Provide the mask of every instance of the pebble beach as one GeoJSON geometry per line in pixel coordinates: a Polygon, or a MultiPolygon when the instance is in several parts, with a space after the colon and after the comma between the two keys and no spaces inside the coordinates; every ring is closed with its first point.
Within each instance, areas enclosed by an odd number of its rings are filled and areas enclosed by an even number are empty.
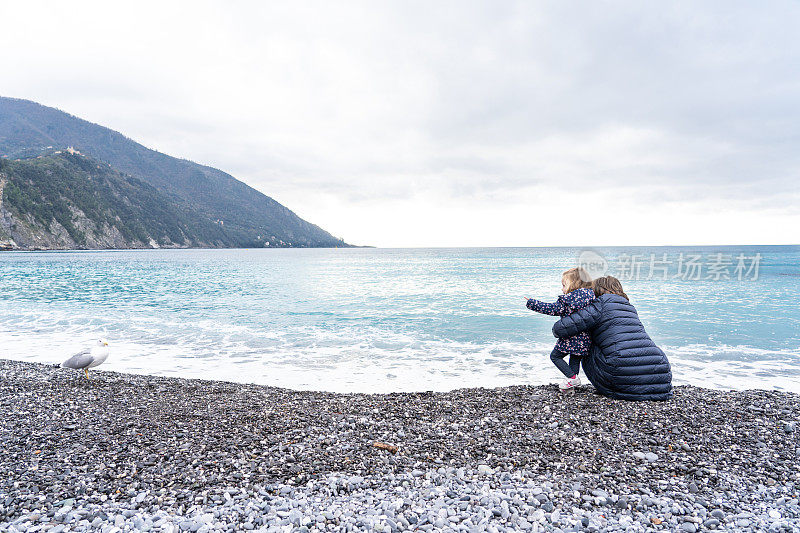
{"type": "Polygon", "coordinates": [[[299,391],[265,386],[92,371],[90,381],[78,372],[35,363],[0,360],[0,531],[101,531],[105,533],[124,531],[488,531],[800,531],[800,395],[770,390],[726,391],[680,386],[670,402],[618,402],[595,394],[589,385],[565,395],[554,385],[459,389],[450,392],[357,394],[299,391]]]}

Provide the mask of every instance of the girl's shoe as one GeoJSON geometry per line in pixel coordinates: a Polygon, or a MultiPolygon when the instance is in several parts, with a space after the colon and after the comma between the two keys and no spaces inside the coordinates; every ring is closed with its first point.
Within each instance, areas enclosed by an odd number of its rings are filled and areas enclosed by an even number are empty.
{"type": "Polygon", "coordinates": [[[571,378],[566,379],[566,380],[559,384],[559,389],[563,391],[569,390],[574,388],[580,385],[580,378],[576,375],[571,378]]]}

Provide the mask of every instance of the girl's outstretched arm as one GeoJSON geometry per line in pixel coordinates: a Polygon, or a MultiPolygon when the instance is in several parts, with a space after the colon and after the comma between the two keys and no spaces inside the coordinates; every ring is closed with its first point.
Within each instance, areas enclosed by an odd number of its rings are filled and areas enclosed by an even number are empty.
{"type": "Polygon", "coordinates": [[[533,299],[528,299],[526,306],[529,310],[552,316],[563,316],[566,312],[565,306],[563,301],[563,297],[559,297],[555,303],[549,303],[533,299]]]}

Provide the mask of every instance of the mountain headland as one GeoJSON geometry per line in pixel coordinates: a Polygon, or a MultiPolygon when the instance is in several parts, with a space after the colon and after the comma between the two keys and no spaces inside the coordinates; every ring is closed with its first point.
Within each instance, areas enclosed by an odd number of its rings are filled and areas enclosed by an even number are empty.
{"type": "Polygon", "coordinates": [[[315,225],[302,219],[280,203],[220,170],[151,150],[115,131],[32,101],[0,97],[0,249],[83,249],[188,247],[349,247],[347,243],[315,225]]]}

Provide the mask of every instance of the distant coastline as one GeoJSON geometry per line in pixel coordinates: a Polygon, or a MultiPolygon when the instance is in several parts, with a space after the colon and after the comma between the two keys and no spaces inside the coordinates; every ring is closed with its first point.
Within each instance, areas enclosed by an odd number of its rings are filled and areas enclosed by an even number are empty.
{"type": "Polygon", "coordinates": [[[570,249],[585,250],[599,249],[630,250],[661,248],[667,248],[679,250],[705,250],[750,248],[767,247],[771,248],[780,247],[800,247],[800,243],[796,244],[703,244],[681,245],[612,245],[560,246],[542,245],[520,246],[383,246],[347,244],[343,246],[306,246],[232,247],[182,246],[148,247],[114,248],[22,248],[7,242],[0,242],[0,251],[58,251],[62,252],[79,251],[115,251],[138,250],[230,250],[239,249],[243,250],[262,249],[332,249],[339,248],[405,250],[456,250],[460,249],[469,250],[492,249],[570,249]]]}
{"type": "Polygon", "coordinates": [[[95,252],[99,251],[110,252],[116,251],[151,250],[230,250],[287,249],[305,249],[368,248],[378,248],[374,246],[348,244],[345,246],[290,246],[254,247],[203,247],[199,246],[195,247],[183,246],[155,247],[106,248],[21,248],[11,244],[4,243],[0,243],[0,252],[95,252]]]}

